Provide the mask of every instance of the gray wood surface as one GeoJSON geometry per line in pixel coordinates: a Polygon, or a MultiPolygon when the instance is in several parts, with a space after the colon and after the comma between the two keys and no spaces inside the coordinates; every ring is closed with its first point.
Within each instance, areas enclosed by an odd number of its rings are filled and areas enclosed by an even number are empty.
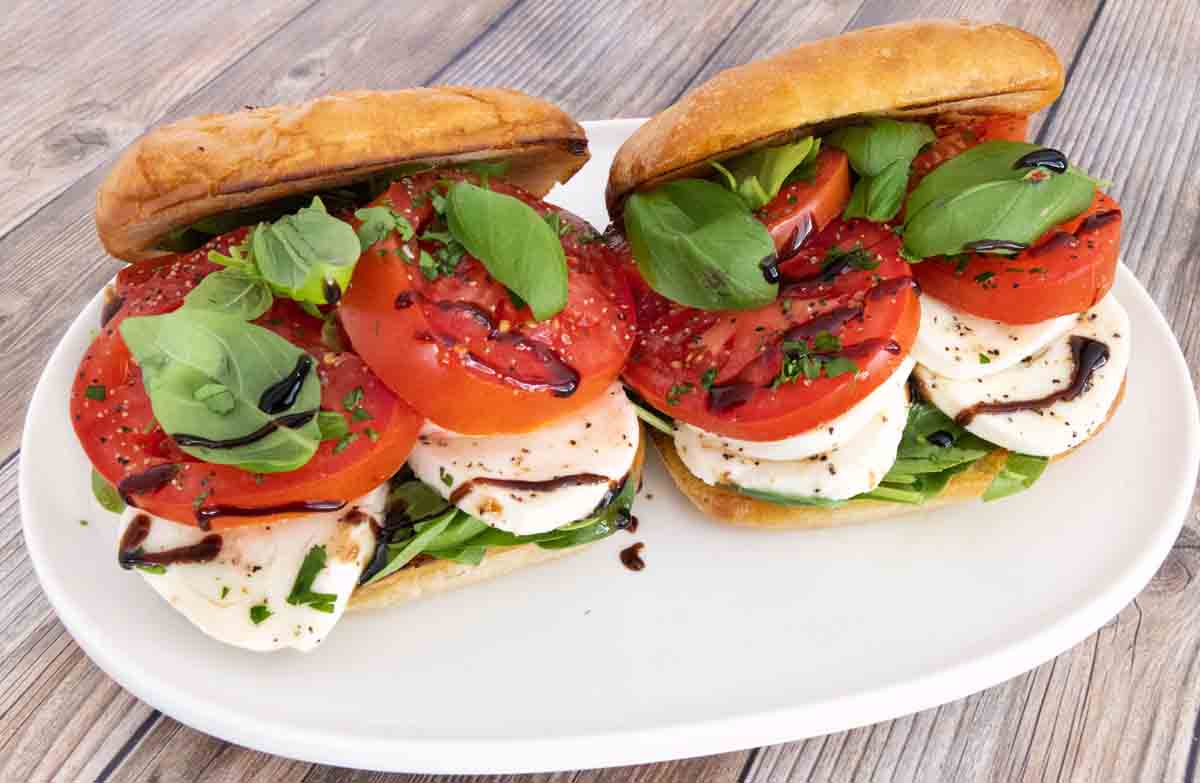
{"type": "MultiPolygon", "coordinates": [[[[490,0],[476,3],[382,2],[378,0],[260,0],[253,2],[10,2],[0,29],[0,234],[0,596],[0,781],[433,781],[429,776],[373,774],[297,762],[239,748],[191,730],[134,699],[97,669],[67,635],[42,594],[22,545],[16,484],[22,414],[46,357],[80,307],[116,268],[95,242],[90,213],[97,183],[120,150],[147,127],[172,117],[303,98],[336,89],[450,82],[508,85],[549,97],[583,119],[657,112],[713,72],[787,46],[852,28],[918,16],[965,16],[1018,23],[1050,40],[1070,68],[1065,96],[1036,122],[1040,138],[1066,150],[1093,174],[1110,178],[1126,212],[1125,259],[1167,315],[1200,381],[1200,266],[1191,258],[1200,246],[1200,144],[1193,120],[1200,111],[1200,3],[1195,0],[902,0],[733,0],[717,3],[603,0],[490,0]]],[[[1167,561],[1139,597],[1089,639],[1033,671],[960,701],[885,723],[791,744],[655,765],[549,775],[457,778],[474,781],[741,781],[763,783],[834,781],[1182,781],[1194,778],[1200,722],[1200,582],[1200,508],[1194,504],[1189,522],[1167,561]]]]}

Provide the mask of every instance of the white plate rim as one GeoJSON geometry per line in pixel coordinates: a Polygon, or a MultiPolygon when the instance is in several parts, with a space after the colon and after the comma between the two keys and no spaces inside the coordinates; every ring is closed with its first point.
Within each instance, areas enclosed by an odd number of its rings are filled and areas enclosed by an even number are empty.
{"type": "MultiPolygon", "coordinates": [[[[1011,641],[975,658],[902,683],[796,707],[693,722],[682,722],[636,732],[605,732],[529,740],[438,738],[392,738],[385,740],[286,726],[263,726],[218,703],[197,702],[172,683],[144,675],[116,649],[103,646],[89,629],[85,610],[48,568],[45,541],[21,503],[24,541],[44,591],[67,630],[96,664],[126,689],[161,712],[203,732],[237,744],[311,762],[392,771],[443,773],[510,773],[618,766],[738,750],[840,731],[909,714],[966,696],[1029,670],[1081,641],[1124,607],[1147,584],[1169,552],[1185,520],[1200,467],[1200,412],[1193,397],[1188,417],[1178,424],[1185,430],[1186,464],[1192,465],[1190,483],[1173,498],[1168,513],[1170,524],[1159,525],[1139,557],[1127,563],[1120,577],[1064,613],[1054,623],[1022,639],[1011,641]],[[483,767],[471,759],[487,759],[483,767]]],[[[1173,358],[1166,383],[1192,385],[1187,363],[1166,319],[1136,277],[1121,264],[1118,279],[1153,312],[1154,339],[1169,340],[1173,358]]],[[[51,392],[40,377],[24,423],[21,447],[27,454],[32,439],[31,417],[51,392]]],[[[643,122],[639,118],[583,122],[586,130],[619,129],[643,122]]],[[[32,496],[31,474],[22,460],[18,487],[22,498],[32,496]]],[[[56,364],[65,348],[65,338],[56,347],[46,366],[56,364]]]]}

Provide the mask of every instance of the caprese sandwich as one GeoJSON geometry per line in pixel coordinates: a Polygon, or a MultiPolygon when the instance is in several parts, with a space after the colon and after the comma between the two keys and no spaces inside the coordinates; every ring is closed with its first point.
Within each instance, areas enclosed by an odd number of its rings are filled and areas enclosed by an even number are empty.
{"type": "Polygon", "coordinates": [[[1050,104],[1062,90],[1063,70],[1051,47],[1028,33],[1003,25],[921,21],[861,30],[720,73],[637,130],[615,156],[608,187],[611,243],[623,253],[637,302],[638,338],[623,376],[677,485],[703,512],[736,525],[791,527],[835,525],[973,498],[999,499],[1031,486],[1051,459],[1096,434],[1118,403],[1128,359],[1129,321],[1111,294],[1122,215],[1115,202],[1057,151],[1024,141],[1028,116],[1050,104]]]}
{"type": "Polygon", "coordinates": [[[93,467],[92,487],[102,506],[121,515],[116,557],[205,633],[250,650],[313,649],[348,608],[379,607],[494,576],[574,550],[625,526],[641,470],[638,420],[617,381],[632,340],[632,300],[612,253],[585,222],[538,199],[588,160],[581,126],[548,103],[506,89],[441,88],[344,93],[299,104],[194,118],[152,130],[128,150],[99,189],[97,231],[111,255],[132,262],[107,290],[100,330],[80,363],[69,402],[74,428],[93,467]]]}

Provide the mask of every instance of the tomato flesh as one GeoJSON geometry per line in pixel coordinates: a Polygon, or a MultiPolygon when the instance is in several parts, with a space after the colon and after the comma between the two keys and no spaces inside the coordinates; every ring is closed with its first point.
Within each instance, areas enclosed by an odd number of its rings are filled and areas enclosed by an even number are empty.
{"type": "MultiPolygon", "coordinates": [[[[452,273],[430,281],[412,261],[422,252],[435,253],[439,245],[417,239],[403,242],[395,232],[371,247],[362,256],[340,307],[342,322],[356,350],[395,392],[435,423],[453,431],[482,435],[531,431],[583,408],[616,381],[632,346],[634,330],[632,296],[615,255],[582,220],[515,187],[492,180],[490,189],[518,198],[544,216],[557,214],[568,268],[568,304],[558,315],[537,323],[527,306],[514,300],[477,259],[465,254],[452,273]]],[[[444,171],[399,180],[375,202],[407,217],[419,236],[435,224],[429,196],[443,179],[479,180],[471,174],[444,171]]]]}
{"type": "MultiPolygon", "coordinates": [[[[973,253],[954,258],[931,258],[914,265],[913,274],[924,292],[971,314],[1008,323],[1027,324],[1085,311],[1103,298],[1113,286],[1118,259],[1122,215],[1119,205],[1109,196],[1098,191],[1092,203],[1084,213],[1050,230],[1028,249],[1011,257],[995,254],[973,253]]],[[[1024,140],[1028,118],[1004,115],[936,125],[937,140],[914,160],[914,182],[942,163],[976,145],[993,140],[1024,140]]]]}
{"type": "MultiPolygon", "coordinates": [[[[423,419],[393,394],[355,354],[328,350],[321,340],[322,321],[306,313],[290,300],[278,299],[256,323],[281,335],[315,357],[321,386],[321,408],[346,413],[343,400],[356,389],[362,390],[360,407],[366,414],[344,416],[354,437],[341,445],[333,440],[321,443],[315,455],[301,468],[286,473],[256,474],[225,465],[207,464],[183,452],[156,422],[139,370],[117,330],[126,317],[170,312],[180,306],[183,298],[206,274],[219,268],[206,259],[211,248],[224,252],[244,236],[243,230],[221,237],[193,254],[168,257],[126,268],[116,281],[111,315],[81,361],[70,396],[70,412],[77,436],[97,472],[118,487],[123,480],[166,465],[170,480],[150,492],[129,493],[129,499],[148,513],[185,524],[199,525],[198,510],[217,507],[264,508],[310,501],[351,501],[387,481],[405,463],[423,419]]],[[[210,520],[212,529],[280,521],[297,513],[255,515],[217,515],[210,520]]]]}
{"type": "Polygon", "coordinates": [[[639,337],[623,377],[628,384],[651,405],[679,419],[719,435],[754,441],[779,440],[811,429],[840,415],[869,394],[898,368],[914,342],[919,320],[919,301],[906,263],[899,258],[899,239],[889,228],[865,221],[836,219],[779,267],[783,278],[778,300],[757,310],[718,312],[683,307],[660,296],[642,282],[631,260],[627,266],[637,298],[639,337]],[[810,340],[823,331],[839,338],[841,356],[852,358],[858,372],[773,384],[784,363],[784,340],[810,340]],[[864,249],[871,269],[830,265],[828,258],[831,249],[864,249]]]}
{"type": "Polygon", "coordinates": [[[789,246],[796,246],[811,234],[822,229],[840,215],[850,197],[851,187],[848,159],[844,151],[826,146],[818,155],[812,181],[800,181],[784,186],[775,197],[758,211],[758,217],[769,229],[778,251],[785,252],[789,246]]]}

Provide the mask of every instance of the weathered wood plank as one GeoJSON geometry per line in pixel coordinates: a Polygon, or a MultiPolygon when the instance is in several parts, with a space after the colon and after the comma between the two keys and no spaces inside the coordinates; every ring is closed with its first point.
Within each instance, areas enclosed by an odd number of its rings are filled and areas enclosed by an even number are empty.
{"type": "Polygon", "coordinates": [[[0,33],[0,51],[4,52],[4,67],[0,67],[0,102],[11,110],[0,113],[0,236],[29,216],[81,176],[107,160],[150,125],[158,121],[168,108],[203,85],[287,23],[312,0],[275,0],[245,4],[230,0],[200,4],[167,0],[151,3],[52,3],[24,0],[6,6],[0,33]]]}

